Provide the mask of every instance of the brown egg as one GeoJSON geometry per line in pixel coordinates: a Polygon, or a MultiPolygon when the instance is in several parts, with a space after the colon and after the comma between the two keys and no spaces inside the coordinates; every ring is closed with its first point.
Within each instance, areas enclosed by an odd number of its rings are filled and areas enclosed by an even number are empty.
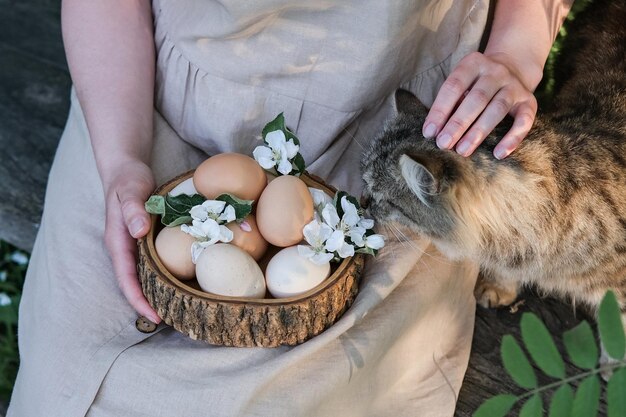
{"type": "Polygon", "coordinates": [[[183,280],[188,280],[195,277],[195,266],[192,261],[191,254],[191,246],[195,239],[194,237],[182,231],[179,225],[176,227],[165,227],[159,233],[155,241],[155,248],[159,258],[168,271],[177,278],[183,280]]]}
{"type": "Polygon", "coordinates": [[[250,215],[245,218],[243,223],[231,222],[225,226],[233,232],[233,239],[230,243],[235,245],[242,249],[252,256],[257,261],[262,257],[268,248],[268,244],[259,231],[254,215],[250,215]]]}
{"type": "Polygon", "coordinates": [[[259,229],[262,235],[270,244],[281,247],[285,247],[297,244],[303,239],[303,227],[313,219],[314,209],[312,197],[305,183],[295,176],[285,175],[277,178],[270,182],[261,195],[257,204],[256,218],[259,229]]]}
{"type": "Polygon", "coordinates": [[[257,200],[266,185],[267,181],[264,170],[260,166],[255,160],[243,154],[231,153],[222,153],[209,158],[199,165],[195,171],[193,178],[193,184],[198,191],[208,199],[213,199],[222,194],[229,193],[246,200],[257,200]]]}

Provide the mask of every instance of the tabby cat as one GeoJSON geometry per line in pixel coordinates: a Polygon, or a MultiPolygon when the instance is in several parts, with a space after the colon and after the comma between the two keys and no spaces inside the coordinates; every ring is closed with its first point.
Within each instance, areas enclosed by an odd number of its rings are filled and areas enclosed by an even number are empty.
{"type": "Polygon", "coordinates": [[[626,308],[626,27],[626,1],[597,1],[594,9],[576,19],[577,32],[570,35],[570,42],[576,43],[577,52],[569,57],[571,64],[563,64],[562,70],[569,78],[560,88],[553,110],[539,115],[531,132],[512,155],[500,161],[492,157],[493,148],[511,125],[503,122],[469,159],[437,147],[434,139],[425,139],[420,131],[428,110],[409,93],[400,91],[395,94],[399,115],[391,121],[362,159],[362,169],[372,215],[382,222],[398,222],[427,237],[449,258],[470,258],[481,266],[482,273],[475,291],[479,304],[494,307],[513,303],[520,285],[535,284],[540,290],[596,307],[607,289],[615,290],[624,312],[626,308]]]}

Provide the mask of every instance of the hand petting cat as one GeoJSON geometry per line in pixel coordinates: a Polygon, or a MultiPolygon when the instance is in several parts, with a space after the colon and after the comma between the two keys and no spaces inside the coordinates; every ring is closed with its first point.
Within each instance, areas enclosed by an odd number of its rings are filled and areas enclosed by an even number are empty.
{"type": "Polygon", "coordinates": [[[543,67],[560,26],[571,5],[571,0],[545,0],[534,2],[522,0],[502,0],[497,2],[491,33],[484,53],[472,53],[461,60],[443,84],[424,122],[423,135],[427,138],[436,138],[437,145],[443,149],[455,149],[460,155],[470,156],[496,126],[509,114],[515,119],[511,128],[494,149],[494,156],[498,159],[505,158],[518,147],[533,125],[537,109],[537,102],[533,94],[542,77],[543,67]]]}

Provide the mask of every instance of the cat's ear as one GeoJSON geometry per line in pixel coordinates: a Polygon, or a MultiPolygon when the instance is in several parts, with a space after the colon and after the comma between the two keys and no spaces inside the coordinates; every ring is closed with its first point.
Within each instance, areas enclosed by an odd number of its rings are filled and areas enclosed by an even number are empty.
{"type": "Polygon", "coordinates": [[[417,97],[407,90],[400,89],[395,92],[395,103],[398,113],[410,114],[415,115],[427,115],[427,108],[421,103],[417,97]]]}
{"type": "Polygon", "coordinates": [[[412,156],[404,154],[399,158],[400,171],[407,185],[413,192],[425,205],[429,205],[428,197],[439,194],[441,190],[441,167],[435,163],[427,164],[423,162],[419,162],[412,156]]]}

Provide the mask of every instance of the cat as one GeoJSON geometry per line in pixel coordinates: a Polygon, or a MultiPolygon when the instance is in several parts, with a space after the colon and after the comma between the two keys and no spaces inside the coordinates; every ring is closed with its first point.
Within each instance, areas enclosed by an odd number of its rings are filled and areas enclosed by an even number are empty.
{"type": "Polygon", "coordinates": [[[401,90],[396,93],[397,115],[374,140],[370,149],[362,156],[361,167],[371,215],[381,222],[397,222],[430,239],[450,259],[470,259],[480,265],[481,271],[475,290],[477,302],[486,307],[506,306],[514,301],[521,286],[533,283],[542,292],[564,297],[595,309],[608,289],[613,290],[622,306],[622,312],[626,312],[626,25],[626,1],[597,1],[594,7],[576,20],[576,32],[569,35],[569,43],[577,46],[561,70],[569,77],[559,88],[552,110],[539,113],[532,130],[514,153],[500,162],[492,156],[494,146],[510,127],[510,121],[501,124],[470,157],[462,157],[453,151],[438,149],[434,139],[423,138],[422,127],[427,110],[412,94],[401,90]]]}

